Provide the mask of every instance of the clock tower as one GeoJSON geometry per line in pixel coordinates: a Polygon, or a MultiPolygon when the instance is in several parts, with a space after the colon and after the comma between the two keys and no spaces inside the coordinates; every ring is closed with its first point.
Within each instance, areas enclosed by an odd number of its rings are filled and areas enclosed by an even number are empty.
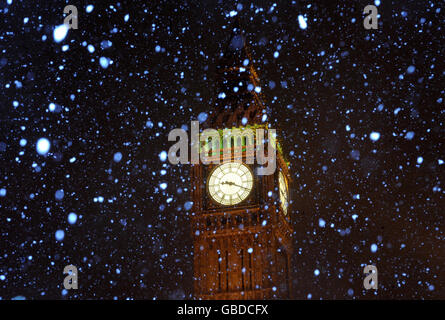
{"type": "Polygon", "coordinates": [[[243,136],[233,139],[233,143],[220,144],[220,149],[212,153],[212,157],[220,158],[220,163],[203,164],[202,162],[192,165],[191,174],[193,210],[192,225],[192,232],[194,247],[194,298],[199,299],[287,299],[291,297],[291,274],[292,234],[289,205],[289,186],[291,180],[287,163],[281,151],[279,132],[275,143],[276,169],[269,175],[258,175],[258,159],[252,162],[247,161],[252,152],[257,149],[263,139],[258,137],[258,130],[274,129],[269,125],[258,76],[243,35],[234,34],[226,49],[220,57],[220,62],[217,67],[218,91],[215,98],[215,110],[207,121],[207,127],[218,130],[221,140],[224,141],[223,129],[251,129],[252,136],[243,136]],[[231,155],[229,161],[223,161],[223,154],[229,150],[231,155]],[[236,151],[243,156],[235,157],[236,151]]]}

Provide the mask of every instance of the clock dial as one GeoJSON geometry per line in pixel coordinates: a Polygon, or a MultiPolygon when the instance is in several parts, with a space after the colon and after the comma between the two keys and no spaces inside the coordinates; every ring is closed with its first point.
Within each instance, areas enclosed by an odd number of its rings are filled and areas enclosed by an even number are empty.
{"type": "Polygon", "coordinates": [[[288,190],[287,181],[282,172],[280,170],[279,175],[279,191],[281,206],[282,209],[284,214],[287,215],[288,201],[288,190]]]}
{"type": "Polygon", "coordinates": [[[208,182],[208,192],[214,201],[223,205],[234,205],[240,203],[248,197],[253,187],[253,176],[251,170],[245,165],[241,163],[229,162],[231,163],[225,163],[215,168],[211,173],[208,182]]]}

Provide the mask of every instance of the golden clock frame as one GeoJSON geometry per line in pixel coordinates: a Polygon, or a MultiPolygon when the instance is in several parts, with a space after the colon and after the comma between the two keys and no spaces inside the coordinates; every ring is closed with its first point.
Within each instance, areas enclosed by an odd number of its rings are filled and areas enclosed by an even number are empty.
{"type": "Polygon", "coordinates": [[[245,205],[246,202],[254,196],[254,190],[256,189],[257,179],[250,165],[245,163],[241,161],[227,161],[229,162],[224,162],[217,164],[210,164],[210,170],[203,171],[207,174],[205,188],[206,199],[210,199],[210,200],[213,205],[212,207],[209,207],[207,203],[205,203],[205,211],[211,211],[216,210],[220,208],[228,208],[237,206],[241,205],[245,205]],[[252,187],[248,195],[245,199],[240,202],[236,204],[232,204],[228,205],[222,204],[213,199],[214,198],[210,195],[209,188],[209,180],[215,170],[220,166],[227,163],[239,163],[247,167],[250,172],[252,176],[252,187]]]}

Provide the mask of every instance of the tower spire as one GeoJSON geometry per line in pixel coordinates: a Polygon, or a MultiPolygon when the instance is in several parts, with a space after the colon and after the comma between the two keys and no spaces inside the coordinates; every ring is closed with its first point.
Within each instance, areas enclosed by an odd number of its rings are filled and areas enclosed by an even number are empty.
{"type": "Polygon", "coordinates": [[[230,38],[224,50],[221,54],[217,67],[217,89],[214,115],[211,120],[211,125],[217,127],[237,127],[261,122],[262,112],[264,105],[261,95],[261,89],[258,74],[254,67],[252,56],[249,49],[244,32],[238,27],[234,27],[230,38]]]}

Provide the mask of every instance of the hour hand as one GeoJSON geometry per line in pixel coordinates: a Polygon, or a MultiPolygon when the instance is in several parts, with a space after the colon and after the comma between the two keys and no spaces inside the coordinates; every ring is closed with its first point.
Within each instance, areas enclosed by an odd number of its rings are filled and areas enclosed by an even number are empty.
{"type": "Polygon", "coordinates": [[[231,185],[235,186],[248,190],[248,188],[244,187],[233,182],[227,181],[225,181],[220,184],[223,184],[231,185]]]}

